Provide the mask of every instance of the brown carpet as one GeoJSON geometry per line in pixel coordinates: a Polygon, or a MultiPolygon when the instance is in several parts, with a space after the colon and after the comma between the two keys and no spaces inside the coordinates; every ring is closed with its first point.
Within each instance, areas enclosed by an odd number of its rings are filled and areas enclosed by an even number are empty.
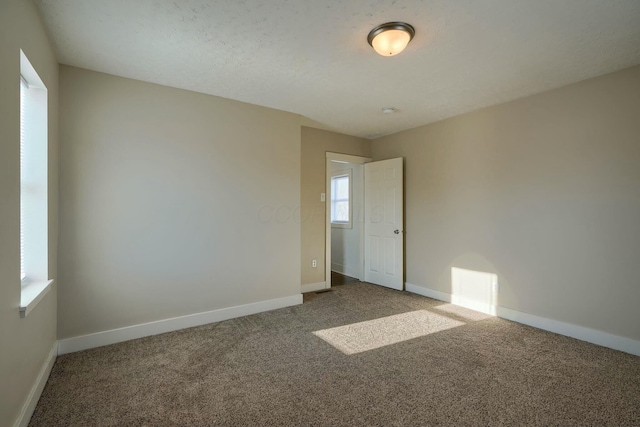
{"type": "Polygon", "coordinates": [[[640,425],[640,358],[504,320],[483,315],[409,293],[394,291],[364,283],[356,283],[335,288],[300,306],[283,309],[67,355],[58,358],[31,421],[31,426],[238,426],[242,425],[387,426],[449,425],[461,426],[568,425],[640,425]]]}
{"type": "Polygon", "coordinates": [[[359,283],[360,281],[359,279],[343,275],[339,273],[332,271],[331,274],[331,289],[326,289],[320,290],[316,292],[308,292],[303,294],[303,302],[305,303],[310,301],[316,298],[321,294],[325,292],[331,292],[336,286],[340,286],[348,284],[359,283]]]}

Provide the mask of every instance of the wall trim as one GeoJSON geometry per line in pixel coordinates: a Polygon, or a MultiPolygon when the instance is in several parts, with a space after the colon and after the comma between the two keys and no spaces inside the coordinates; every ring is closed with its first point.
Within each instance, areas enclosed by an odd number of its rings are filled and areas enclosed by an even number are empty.
{"type": "Polygon", "coordinates": [[[332,271],[343,275],[361,280],[359,271],[355,268],[336,263],[332,263],[331,269],[332,271]]]}
{"type": "Polygon", "coordinates": [[[368,157],[331,152],[326,152],[326,159],[333,160],[341,161],[349,163],[362,164],[367,163],[372,161],[372,158],[368,157]]]}
{"type": "MultiPolygon", "coordinates": [[[[635,355],[640,356],[640,341],[589,328],[526,313],[504,307],[496,306],[496,313],[498,317],[573,338],[621,351],[635,355]]],[[[446,302],[452,302],[452,295],[447,293],[416,285],[405,283],[405,289],[409,292],[446,302]]]]}
{"type": "Polygon", "coordinates": [[[58,350],[59,355],[75,352],[144,337],[212,323],[287,307],[302,304],[302,294],[296,294],[290,296],[237,306],[225,308],[146,323],[60,340],[58,350]]]}
{"type": "Polygon", "coordinates": [[[301,293],[305,293],[312,292],[324,289],[326,288],[326,282],[324,281],[322,282],[313,283],[307,284],[302,284],[301,287],[301,293]]]}
{"type": "Polygon", "coordinates": [[[27,427],[46,384],[56,359],[58,352],[58,341],[55,341],[36,379],[14,425],[16,427],[27,427]]]}
{"type": "MultiPolygon", "coordinates": [[[[405,290],[414,293],[434,299],[451,303],[453,303],[453,299],[451,294],[427,288],[405,283],[405,290]]],[[[458,298],[457,305],[487,314],[496,315],[497,307],[490,304],[483,303],[465,298],[458,298]]]]}
{"type": "Polygon", "coordinates": [[[405,282],[405,289],[406,291],[430,298],[450,303],[451,301],[451,294],[443,292],[420,286],[415,285],[405,282]]]}

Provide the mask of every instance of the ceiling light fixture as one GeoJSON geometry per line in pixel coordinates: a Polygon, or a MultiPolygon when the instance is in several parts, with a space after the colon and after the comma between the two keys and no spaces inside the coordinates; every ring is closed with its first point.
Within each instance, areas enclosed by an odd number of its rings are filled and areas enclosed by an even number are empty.
{"type": "Polygon", "coordinates": [[[383,56],[393,56],[403,51],[407,45],[415,35],[415,30],[413,26],[403,22],[389,22],[375,27],[369,34],[367,38],[368,42],[374,49],[378,53],[383,56]]]}

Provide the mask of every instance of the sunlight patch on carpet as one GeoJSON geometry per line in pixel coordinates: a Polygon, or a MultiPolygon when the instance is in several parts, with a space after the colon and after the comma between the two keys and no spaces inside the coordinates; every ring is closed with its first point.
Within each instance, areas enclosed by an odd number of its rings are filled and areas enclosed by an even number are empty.
{"type": "Polygon", "coordinates": [[[322,339],[347,355],[351,355],[413,339],[460,326],[466,323],[424,310],[418,310],[405,313],[342,326],[313,332],[313,334],[322,339]]]}

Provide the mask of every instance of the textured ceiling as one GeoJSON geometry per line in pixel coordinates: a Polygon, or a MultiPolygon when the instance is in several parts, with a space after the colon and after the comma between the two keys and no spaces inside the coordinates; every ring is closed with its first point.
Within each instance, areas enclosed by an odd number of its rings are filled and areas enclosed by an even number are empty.
{"type": "Polygon", "coordinates": [[[62,63],[126,77],[224,97],[301,114],[341,133],[373,138],[600,75],[640,63],[640,0],[215,0],[36,0],[62,63]],[[417,34],[404,53],[394,57],[378,56],[365,40],[371,28],[386,21],[406,21],[414,26],[417,34]],[[393,115],[380,112],[383,107],[396,107],[393,115]]]}

